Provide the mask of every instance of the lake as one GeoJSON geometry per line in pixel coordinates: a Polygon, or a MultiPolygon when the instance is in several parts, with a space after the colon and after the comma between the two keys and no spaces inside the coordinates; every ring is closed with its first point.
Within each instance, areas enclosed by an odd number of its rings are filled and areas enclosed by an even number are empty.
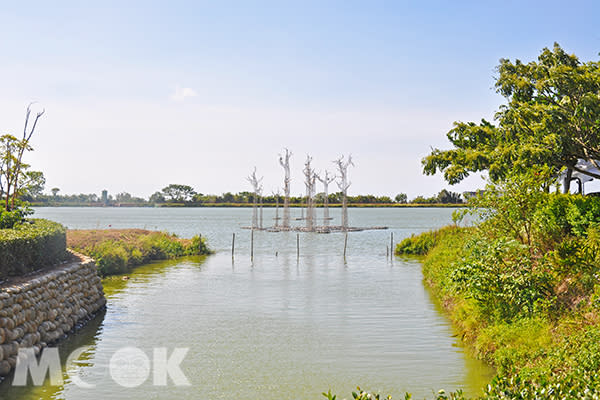
{"type": "MultiPolygon", "coordinates": [[[[446,208],[406,208],[348,209],[351,226],[388,226],[389,229],[348,233],[347,257],[343,258],[344,234],[299,233],[300,257],[296,256],[296,232],[271,233],[258,231],[254,233],[254,259],[250,259],[250,232],[240,227],[250,225],[252,210],[248,208],[37,208],[34,216],[60,222],[69,228],[142,228],[172,232],[184,237],[202,234],[217,254],[149,264],[135,269],[127,281],[118,276],[104,280],[108,310],[59,346],[62,355],[84,345],[90,347],[73,367],[83,381],[95,385],[95,389],[83,389],[67,376],[64,385],[15,388],[5,381],[0,386],[0,396],[17,399],[79,399],[83,398],[140,399],[319,399],[329,388],[341,398],[349,397],[356,386],[402,398],[405,392],[412,392],[416,398],[428,397],[439,389],[454,390],[461,388],[468,394],[478,394],[494,372],[484,364],[470,357],[457,339],[450,323],[424,286],[420,263],[416,260],[385,256],[392,232],[396,243],[406,236],[450,224],[453,210],[446,208]],[[126,346],[133,346],[152,356],[154,347],[166,347],[170,355],[175,348],[189,348],[180,366],[192,386],[153,386],[151,378],[137,387],[123,388],[111,379],[108,367],[112,354],[126,346]],[[231,256],[232,233],[236,235],[235,257],[231,256]]],[[[264,225],[272,225],[275,209],[264,209],[264,225]]],[[[340,209],[331,209],[333,223],[339,223],[340,209]]],[[[300,209],[291,209],[292,217],[300,217],[300,209]]]]}

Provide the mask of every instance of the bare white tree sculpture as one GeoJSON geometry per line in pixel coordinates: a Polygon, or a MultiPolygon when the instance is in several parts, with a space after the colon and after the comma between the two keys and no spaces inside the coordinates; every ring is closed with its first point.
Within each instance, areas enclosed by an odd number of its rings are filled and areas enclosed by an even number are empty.
{"type": "Polygon", "coordinates": [[[345,232],[348,228],[348,223],[347,200],[347,190],[351,184],[347,178],[347,170],[350,165],[354,166],[351,155],[348,156],[348,158],[345,162],[343,154],[339,159],[335,160],[334,162],[337,166],[340,176],[340,180],[337,184],[342,193],[342,218],[341,222],[342,228],[345,232]]]}
{"type": "Polygon", "coordinates": [[[328,197],[329,193],[328,188],[329,184],[333,182],[337,178],[334,176],[329,176],[329,173],[326,169],[324,176],[317,175],[317,179],[323,184],[324,188],[324,209],[323,214],[324,222],[324,226],[329,226],[330,217],[329,216],[328,201],[328,197]]]}
{"type": "Polygon", "coordinates": [[[283,219],[282,224],[283,228],[288,229],[290,228],[290,212],[289,208],[290,198],[290,185],[291,181],[290,172],[290,163],[289,161],[292,154],[286,147],[285,149],[285,156],[279,155],[279,161],[280,165],[284,168],[285,173],[284,182],[284,196],[283,219]]]}
{"type": "Polygon", "coordinates": [[[251,175],[247,179],[250,183],[252,185],[254,194],[252,222],[252,229],[259,228],[257,211],[258,199],[262,192],[262,187],[261,182],[263,179],[263,177],[257,179],[256,172],[256,166],[251,175]]]}
{"type": "Polygon", "coordinates": [[[305,163],[305,167],[303,171],[305,176],[306,196],[306,228],[309,232],[314,230],[314,197],[315,191],[316,175],[313,168],[311,167],[312,157],[308,156],[305,163]]]}
{"type": "Polygon", "coordinates": [[[272,194],[275,198],[276,205],[275,222],[274,226],[277,228],[279,225],[279,200],[280,194],[279,190],[275,191],[272,191],[272,194]]]}
{"type": "Polygon", "coordinates": [[[263,198],[262,193],[263,189],[262,185],[261,185],[258,192],[259,200],[260,203],[259,208],[260,211],[259,216],[260,214],[259,221],[259,226],[262,231],[263,227],[263,198]]]}

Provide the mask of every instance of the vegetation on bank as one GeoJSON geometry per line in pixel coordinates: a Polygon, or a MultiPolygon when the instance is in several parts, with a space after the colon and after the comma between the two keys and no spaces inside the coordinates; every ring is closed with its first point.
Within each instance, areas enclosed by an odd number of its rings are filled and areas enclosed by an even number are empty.
{"type": "Polygon", "coordinates": [[[439,230],[424,232],[418,235],[411,235],[411,237],[405,239],[396,245],[395,254],[398,255],[425,255],[450,233],[459,228],[455,226],[449,226],[439,229],[439,230]]]}
{"type": "Polygon", "coordinates": [[[475,355],[496,367],[497,375],[485,392],[484,398],[593,398],[600,395],[600,282],[600,198],[546,192],[549,182],[541,172],[507,178],[503,183],[489,186],[486,194],[474,199],[472,212],[483,219],[478,225],[471,227],[452,226],[408,238],[396,246],[396,254],[426,254],[423,266],[425,280],[439,298],[475,355]]]}
{"type": "Polygon", "coordinates": [[[139,229],[112,229],[108,230],[67,230],[67,246],[72,249],[95,259],[98,267],[99,273],[104,276],[125,273],[135,266],[143,264],[153,260],[162,260],[191,255],[203,255],[211,253],[204,238],[196,236],[190,239],[183,239],[171,234],[139,229]]]}
{"type": "Polygon", "coordinates": [[[66,237],[65,228],[61,225],[51,221],[39,219],[34,219],[27,221],[20,221],[8,229],[0,229],[0,279],[22,275],[51,266],[67,258],[66,247],[66,237]]]}
{"type": "MultiPolygon", "coordinates": [[[[374,393],[366,391],[362,389],[358,386],[355,391],[352,392],[352,398],[356,400],[392,400],[392,395],[384,396],[378,393],[374,393]]],[[[440,390],[432,396],[434,400],[459,400],[464,399],[461,391],[454,393],[446,394],[445,390],[440,390]]],[[[322,395],[329,400],[338,400],[338,396],[331,393],[331,389],[327,392],[323,392],[322,395]]],[[[411,400],[413,396],[409,393],[405,393],[404,400],[411,400]]]]}

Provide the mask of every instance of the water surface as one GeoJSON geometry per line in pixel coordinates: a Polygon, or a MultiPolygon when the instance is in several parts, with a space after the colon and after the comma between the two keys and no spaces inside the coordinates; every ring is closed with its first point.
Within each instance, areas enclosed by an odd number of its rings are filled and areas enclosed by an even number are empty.
{"type": "MultiPolygon", "coordinates": [[[[462,389],[474,395],[489,381],[491,369],[466,355],[450,325],[423,285],[419,261],[385,257],[392,232],[396,241],[411,234],[441,226],[450,222],[452,209],[350,209],[351,224],[357,226],[390,226],[388,231],[368,231],[349,233],[346,259],[342,257],[344,240],[343,234],[300,234],[300,258],[296,257],[296,233],[254,232],[255,258],[250,260],[250,232],[242,229],[251,220],[251,209],[196,208],[192,209],[110,208],[39,208],[35,216],[56,220],[71,228],[111,228],[134,227],[164,230],[186,237],[201,233],[207,237],[216,255],[154,263],[137,268],[126,281],[118,277],[104,280],[108,304],[107,312],[60,346],[64,354],[83,344],[92,346],[76,369],[83,380],[96,385],[95,389],[82,389],[67,379],[64,385],[14,390],[5,381],[0,390],[6,397],[28,399],[40,398],[195,399],[319,399],[321,392],[329,389],[346,398],[357,384],[367,389],[389,393],[400,399],[407,390],[422,398],[441,388],[448,390],[462,389]],[[192,385],[188,387],[155,387],[150,379],[137,388],[123,388],[113,382],[107,368],[112,353],[125,346],[136,346],[151,356],[153,347],[188,347],[189,351],[181,367],[192,385]],[[231,257],[232,233],[236,235],[235,258],[231,257]]],[[[264,223],[272,221],[274,210],[265,209],[264,223]]],[[[333,217],[339,218],[339,210],[332,210],[333,217]]]]}

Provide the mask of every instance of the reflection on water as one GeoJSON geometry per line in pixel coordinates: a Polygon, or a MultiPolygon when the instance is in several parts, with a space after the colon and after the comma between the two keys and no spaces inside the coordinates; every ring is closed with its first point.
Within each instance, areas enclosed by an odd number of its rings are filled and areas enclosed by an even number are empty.
{"type": "MultiPolygon", "coordinates": [[[[318,399],[328,389],[346,397],[358,383],[365,388],[393,394],[398,399],[408,390],[423,398],[440,389],[453,390],[460,387],[473,394],[479,391],[490,378],[491,369],[467,356],[455,337],[448,321],[442,314],[423,285],[420,265],[416,260],[386,259],[385,253],[390,231],[359,232],[349,236],[349,253],[345,262],[341,256],[343,235],[301,234],[301,257],[296,259],[295,234],[255,232],[255,260],[249,260],[247,233],[239,229],[251,210],[187,209],[100,210],[42,209],[36,213],[76,227],[94,227],[95,223],[140,226],[141,221],[186,236],[199,232],[209,235],[209,243],[219,251],[216,255],[149,264],[138,268],[126,280],[116,277],[104,280],[108,303],[107,314],[96,319],[77,335],[60,345],[62,354],[82,345],[93,346],[76,368],[83,380],[96,385],[94,392],[78,387],[69,380],[59,387],[24,388],[19,391],[2,384],[0,393],[15,398],[68,398],[178,399],[183,398],[234,399],[318,399]],[[168,347],[169,354],[177,347],[188,347],[189,351],[181,366],[192,387],[154,387],[151,378],[137,388],[122,388],[114,383],[108,370],[111,354],[125,346],[136,346],[151,357],[153,347],[168,347]],[[240,236],[236,257],[232,260],[229,249],[232,231],[240,236]]],[[[433,228],[449,222],[451,211],[428,209],[412,213],[394,209],[369,210],[351,213],[360,225],[389,225],[397,240],[414,232],[433,228]]]]}

